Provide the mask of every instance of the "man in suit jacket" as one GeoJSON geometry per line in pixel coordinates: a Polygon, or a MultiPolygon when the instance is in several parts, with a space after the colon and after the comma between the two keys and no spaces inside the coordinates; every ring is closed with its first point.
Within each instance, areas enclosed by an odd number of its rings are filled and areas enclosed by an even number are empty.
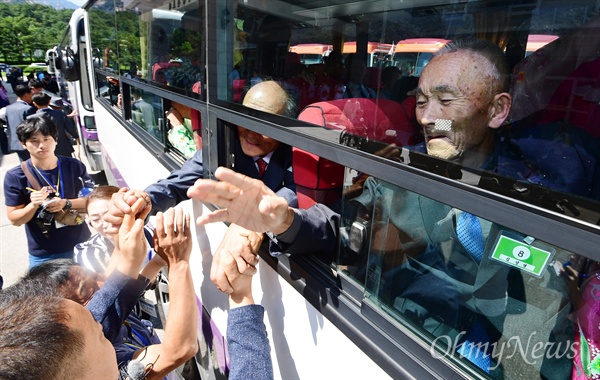
{"type": "Polygon", "coordinates": [[[32,101],[38,110],[35,115],[39,115],[48,117],[56,124],[58,131],[58,136],[57,145],[55,151],[55,155],[71,157],[74,150],[71,141],[71,137],[77,138],[78,134],[74,126],[68,119],[64,112],[50,108],[49,103],[50,105],[51,97],[44,93],[38,93],[32,96],[32,101]]]}
{"type": "MultiPolygon", "coordinates": [[[[235,170],[250,177],[263,180],[265,185],[284,199],[290,207],[297,207],[296,187],[293,179],[292,168],[292,153],[290,147],[268,137],[238,126],[236,130],[237,134],[234,144],[235,161],[233,165],[235,170]],[[259,158],[265,161],[266,167],[261,175],[257,162],[259,158]]],[[[171,173],[169,177],[147,187],[145,191],[132,191],[135,195],[129,196],[122,192],[113,195],[109,211],[103,219],[115,226],[120,224],[124,214],[131,212],[129,205],[135,202],[136,197],[144,197],[154,213],[164,210],[188,199],[187,191],[199,178],[203,178],[202,151],[197,151],[195,155],[184,163],[181,168],[171,173]]],[[[253,86],[244,97],[243,106],[270,113],[295,117],[296,108],[293,100],[280,84],[274,81],[266,81],[253,86]]],[[[250,271],[255,271],[254,266],[258,261],[256,254],[263,240],[263,234],[247,230],[232,223],[222,242],[233,250],[239,250],[240,244],[238,238],[244,242],[244,248],[248,248],[243,254],[250,271]]],[[[220,267],[218,250],[214,256],[215,267],[220,267]]],[[[224,275],[223,269],[215,270],[215,275],[222,279],[224,275]]],[[[114,233],[117,230],[113,227],[107,231],[114,233]]]]}
{"type": "MultiPolygon", "coordinates": [[[[291,164],[292,160],[291,147],[268,137],[238,126],[234,133],[234,170],[253,178],[260,179],[273,191],[284,198],[292,208],[297,206],[296,188],[293,179],[291,164]],[[256,161],[261,156],[267,163],[265,171],[261,177],[256,161]]],[[[203,177],[202,151],[197,151],[194,156],[187,160],[180,169],[174,171],[167,177],[147,187],[144,192],[139,191],[138,196],[147,198],[151,203],[153,213],[165,210],[189,198],[187,194],[188,188],[192,186],[196,180],[203,177]]],[[[267,81],[254,86],[248,91],[243,104],[247,107],[275,114],[294,116],[295,105],[283,88],[277,83],[273,81],[267,81]]],[[[113,204],[107,220],[115,225],[120,225],[120,219],[129,208],[123,200],[123,193],[113,196],[113,204]]]]}
{"type": "Polygon", "coordinates": [[[19,141],[16,132],[17,127],[26,117],[35,113],[36,112],[36,108],[30,105],[32,94],[31,90],[28,86],[22,85],[17,85],[15,89],[15,93],[18,97],[16,102],[4,108],[4,119],[7,127],[9,142],[8,147],[10,151],[16,152],[22,162],[23,161],[29,159],[29,152],[25,150],[19,141]]]}

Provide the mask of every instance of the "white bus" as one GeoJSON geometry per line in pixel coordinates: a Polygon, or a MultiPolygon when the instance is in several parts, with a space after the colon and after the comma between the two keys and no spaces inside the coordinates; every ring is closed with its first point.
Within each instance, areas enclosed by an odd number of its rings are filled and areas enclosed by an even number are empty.
{"type": "MultiPolygon", "coordinates": [[[[597,87],[600,35],[596,0],[541,2],[517,7],[511,2],[475,0],[467,7],[450,0],[430,2],[370,0],[324,2],[299,0],[248,1],[244,0],[163,0],[117,1],[91,1],[75,13],[71,28],[82,32],[61,46],[65,71],[77,68],[90,89],[104,169],[111,183],[141,190],[183,165],[186,157],[171,143],[163,114],[175,103],[190,108],[191,123],[201,128],[204,177],[212,178],[217,166],[232,166],[231,128],[239,125],[293,146],[295,179],[302,208],[319,201],[340,212],[339,240],[333,249],[313,255],[284,254],[274,259],[264,247],[254,285],[255,299],[264,306],[276,379],[482,378],[487,379],[568,379],[575,372],[598,376],[597,313],[588,315],[589,327],[575,317],[580,295],[589,295],[600,284],[594,268],[600,259],[600,156],[597,87]],[[484,167],[468,167],[422,154],[423,136],[415,118],[414,97],[400,104],[383,99],[337,99],[334,91],[318,91],[344,83],[347,67],[321,65],[309,75],[288,70],[286,59],[293,40],[335,46],[345,39],[366,47],[368,41],[393,41],[400,35],[415,38],[440,35],[452,41],[471,36],[486,38],[504,50],[511,65],[513,110],[505,125],[496,130],[500,148],[484,167]],[[284,82],[301,105],[310,96],[310,104],[296,119],[249,110],[233,99],[230,80],[233,69],[248,84],[254,74],[284,82]],[[482,260],[475,264],[459,245],[455,223],[464,212],[479,217],[486,241],[482,260]],[[483,365],[461,350],[478,325],[484,331],[479,340],[490,359],[483,365]],[[134,94],[154,106],[155,119],[150,123],[137,120],[130,105],[134,94]],[[525,59],[528,34],[555,34],[559,38],[525,59]],[[379,193],[368,204],[356,179],[364,176],[395,191],[379,193]],[[376,155],[382,143],[404,147],[394,160],[376,155]],[[559,270],[562,264],[579,270],[581,282],[568,283],[559,270]],[[393,218],[416,200],[422,209],[406,219],[393,218]],[[582,332],[588,349],[579,350],[582,332]],[[435,265],[425,262],[434,253],[438,260],[435,265]]],[[[191,265],[203,320],[198,334],[202,344],[196,360],[201,378],[224,378],[229,362],[224,351],[227,301],[209,280],[212,253],[221,241],[226,225],[216,224],[197,228],[191,265]]],[[[196,216],[214,206],[188,201],[183,205],[196,216]]],[[[168,286],[159,284],[159,303],[168,310],[168,286]]]]}
{"type": "Polygon", "coordinates": [[[56,70],[56,75],[61,97],[76,110],[78,114],[75,118],[78,128],[81,145],[92,171],[103,171],[102,158],[93,109],[90,72],[87,66],[86,50],[87,36],[84,21],[86,13],[84,9],[76,9],[73,14],[62,40],[56,48],[56,54],[54,58],[54,66],[62,70],[56,70]]]}

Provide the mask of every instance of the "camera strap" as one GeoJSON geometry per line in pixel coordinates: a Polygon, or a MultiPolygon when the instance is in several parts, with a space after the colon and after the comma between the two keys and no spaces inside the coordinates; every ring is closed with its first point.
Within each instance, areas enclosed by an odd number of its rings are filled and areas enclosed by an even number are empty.
{"type": "Polygon", "coordinates": [[[39,182],[32,173],[29,169],[27,162],[29,162],[29,160],[28,160],[21,162],[21,166],[22,170],[24,173],[32,188],[38,191],[41,190],[41,186],[39,182]]]}

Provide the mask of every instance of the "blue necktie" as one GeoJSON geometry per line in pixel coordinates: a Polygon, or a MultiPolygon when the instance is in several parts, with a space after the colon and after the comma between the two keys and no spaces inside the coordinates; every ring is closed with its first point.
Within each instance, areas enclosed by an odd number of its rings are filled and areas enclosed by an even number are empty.
{"type": "Polygon", "coordinates": [[[460,214],[457,222],[456,231],[458,238],[461,243],[477,263],[480,263],[484,252],[484,245],[483,234],[480,222],[476,216],[466,212],[460,214]]]}
{"type": "MultiPolygon", "coordinates": [[[[458,348],[457,352],[469,360],[487,373],[489,373],[489,369],[491,364],[491,358],[486,352],[484,347],[478,349],[477,344],[489,344],[489,338],[481,320],[478,317],[463,337],[461,341],[462,345],[458,348]]],[[[479,220],[475,215],[466,212],[462,212],[457,220],[456,231],[459,240],[464,247],[478,264],[481,262],[485,248],[482,229],[479,220]]]]}

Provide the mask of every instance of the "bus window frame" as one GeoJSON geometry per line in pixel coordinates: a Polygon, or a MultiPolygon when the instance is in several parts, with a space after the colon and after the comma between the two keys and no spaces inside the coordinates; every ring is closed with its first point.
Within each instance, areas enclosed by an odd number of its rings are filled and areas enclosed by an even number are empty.
{"type": "MultiPolygon", "coordinates": [[[[599,261],[600,255],[597,251],[598,227],[522,202],[479,188],[361,152],[338,144],[333,133],[316,126],[296,120],[248,109],[239,104],[217,99],[217,91],[209,91],[208,103],[167,91],[147,83],[131,80],[117,75],[122,84],[122,92],[128,92],[128,86],[134,86],[167,99],[185,104],[201,112],[203,124],[202,135],[206,140],[203,151],[205,165],[204,178],[214,178],[214,171],[222,159],[217,155],[227,149],[225,142],[230,141],[219,132],[223,122],[236,124],[342,164],[352,162],[353,168],[408,190],[477,215],[490,221],[513,228],[549,243],[599,261]]],[[[339,273],[333,273],[311,257],[272,257],[262,250],[260,256],[327,318],[334,323],[360,348],[392,376],[421,378],[435,376],[449,378],[471,373],[463,366],[457,367],[452,359],[440,360],[431,357],[429,346],[411,331],[394,319],[370,300],[365,298],[364,289],[339,273]],[[408,367],[412,373],[405,372],[408,367]]],[[[139,136],[140,127],[124,119],[128,111],[117,113],[108,101],[93,94],[101,104],[146,147],[147,141],[139,136]]],[[[162,161],[170,171],[182,165],[162,151],[162,161]]],[[[217,71],[209,70],[208,86],[217,86],[217,71]]],[[[217,40],[208,38],[207,51],[217,51],[217,40]]],[[[208,18],[208,31],[218,30],[217,21],[208,18]]],[[[207,55],[207,67],[215,67],[215,55],[207,55]]],[[[215,8],[215,1],[209,1],[207,6],[215,8]]]]}

